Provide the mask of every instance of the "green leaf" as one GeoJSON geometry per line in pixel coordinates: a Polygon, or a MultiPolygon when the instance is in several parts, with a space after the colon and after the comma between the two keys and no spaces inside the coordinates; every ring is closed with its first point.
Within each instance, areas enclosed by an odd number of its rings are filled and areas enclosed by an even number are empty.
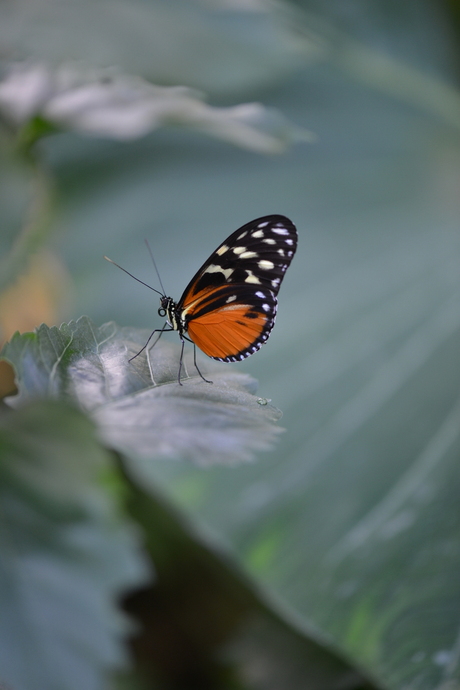
{"type": "MultiPolygon", "coordinates": [[[[238,563],[287,617],[308,633],[314,627],[387,688],[421,690],[458,686],[459,570],[458,436],[457,400],[460,387],[458,135],[446,121],[458,123],[458,93],[444,85],[452,83],[452,56],[458,48],[440,3],[369,3],[365,4],[315,3],[316,18],[294,23],[300,41],[322,29],[330,65],[302,70],[269,92],[259,78],[257,92],[300,124],[318,131],[318,145],[273,161],[182,132],[163,131],[136,144],[120,146],[68,136],[47,138],[40,145],[59,181],[62,214],[60,247],[77,282],[75,313],[87,313],[99,323],[115,318],[121,323],[149,324],[150,296],[101,267],[100,255],[111,252],[140,277],[151,275],[142,239],[148,236],[174,297],[221,238],[247,220],[267,212],[285,212],[299,225],[299,251],[283,287],[276,327],[266,349],[235,368],[255,372],[264,388],[277,393],[288,429],[277,454],[257,464],[200,471],[185,463],[151,463],[167,492],[208,535],[211,530],[218,545],[228,547],[238,563]],[[349,42],[331,23],[362,41],[369,51],[349,42]],[[361,85],[330,66],[334,63],[361,79],[361,85]],[[414,71],[402,70],[395,60],[406,57],[414,71]],[[383,46],[390,60],[378,56],[383,46]]],[[[242,68],[246,46],[278,52],[281,42],[255,38],[253,21],[219,12],[220,32],[204,27],[199,51],[180,38],[198,35],[179,5],[160,4],[176,14],[175,34],[159,22],[141,24],[155,51],[166,45],[173,61],[152,59],[151,47],[129,52],[128,60],[110,60],[110,49],[124,52],[135,32],[131,24],[113,32],[116,22],[109,12],[94,25],[78,7],[69,18],[66,36],[74,39],[76,22],[98,38],[90,44],[103,52],[103,64],[114,64],[162,83],[210,84],[209,76],[228,94],[252,72],[242,68]],[[131,65],[148,55],[148,70],[165,70],[162,80],[131,65]],[[239,39],[228,52],[224,34],[239,39]],[[173,69],[185,55],[187,72],[173,69]]],[[[37,31],[22,33],[51,51],[56,44],[43,41],[55,3],[50,3],[37,31]]],[[[280,74],[272,55],[257,62],[266,73],[280,74]]],[[[7,41],[22,35],[0,22],[7,41]]],[[[71,48],[76,55],[82,43],[76,39],[71,48]]],[[[30,12],[30,25],[41,10],[30,12]]]]}
{"type": "MultiPolygon", "coordinates": [[[[16,368],[19,396],[10,399],[11,404],[19,406],[31,398],[49,396],[76,403],[96,421],[100,436],[110,447],[142,461],[160,457],[182,457],[202,464],[229,463],[249,459],[254,451],[269,448],[280,430],[274,423],[281,416],[278,410],[253,394],[256,382],[247,375],[226,371],[224,366],[205,362],[199,366],[213,383],[205,383],[195,371],[191,350],[184,359],[186,375],[181,378],[182,386],[177,381],[181,347],[161,341],[147,353],[129,362],[130,358],[146,343],[149,333],[139,329],[121,328],[110,322],[99,328],[83,316],[79,321],[52,328],[42,325],[35,334],[15,335],[1,354],[16,368]]],[[[150,473],[150,462],[137,462],[134,466],[148,477],[150,473]]]]}
{"type": "Polygon", "coordinates": [[[141,623],[133,645],[137,668],[141,668],[146,687],[151,687],[147,680],[157,679],[159,688],[212,688],[216,690],[274,690],[322,690],[329,688],[371,689],[371,685],[331,647],[312,630],[305,634],[287,624],[276,610],[235,566],[220,549],[210,550],[210,536],[200,536],[180,513],[154,491],[129,483],[126,489],[127,503],[130,513],[145,530],[146,545],[155,564],[158,578],[153,586],[136,593],[126,601],[127,611],[141,623]]]}
{"type": "Polygon", "coordinates": [[[158,86],[138,77],[105,70],[97,71],[66,64],[57,69],[50,66],[20,63],[11,68],[10,73],[0,84],[0,112],[20,129],[18,139],[26,152],[39,138],[63,130],[73,131],[89,135],[125,140],[137,139],[163,126],[171,125],[190,128],[260,153],[282,153],[294,140],[312,141],[312,134],[293,125],[278,113],[257,103],[245,103],[225,108],[213,107],[204,103],[202,95],[184,86],[158,86]],[[30,91],[32,83],[38,84],[32,100],[30,91]]]}
{"type": "Polygon", "coordinates": [[[114,503],[100,485],[101,477],[110,470],[109,457],[96,440],[94,428],[81,412],[55,401],[29,404],[19,411],[4,413],[0,421],[0,503],[2,507],[0,534],[0,674],[8,687],[22,690],[100,690],[106,687],[106,673],[127,661],[122,641],[129,628],[117,609],[117,600],[127,589],[146,581],[147,570],[138,553],[138,538],[129,523],[118,514],[114,503]]]}
{"type": "MultiPolygon", "coordinates": [[[[154,82],[165,84],[183,84],[228,95],[238,89],[248,91],[272,83],[297,67],[305,53],[299,54],[298,40],[279,18],[277,10],[267,3],[252,3],[250,9],[238,3],[223,3],[221,7],[209,7],[195,0],[177,0],[173,3],[165,3],[160,0],[120,0],[116,3],[106,0],[99,0],[96,6],[91,0],[81,0],[76,4],[71,3],[63,9],[59,0],[35,0],[32,6],[28,0],[14,0],[12,7],[0,6],[0,41],[5,47],[4,55],[33,56],[34,60],[60,64],[71,61],[88,65],[119,65],[128,72],[148,77],[154,82]]],[[[321,48],[310,41],[310,51],[317,54],[321,48]]],[[[33,94],[35,82],[28,91],[33,94]]]]}
{"type": "MultiPolygon", "coordinates": [[[[322,83],[320,92],[331,105],[317,111],[322,143],[315,158],[300,154],[275,162],[250,163],[245,156],[228,159],[218,148],[164,140],[163,147],[130,149],[129,167],[126,152],[100,148],[81,157],[81,142],[52,150],[64,180],[70,229],[66,252],[78,275],[80,307],[101,319],[114,316],[141,324],[150,321],[150,291],[103,272],[98,256],[110,250],[133,272],[148,281],[148,258],[141,246],[147,232],[173,295],[178,295],[197,267],[225,234],[266,207],[285,210],[299,226],[299,249],[281,292],[277,323],[267,347],[240,366],[257,373],[265,390],[276,392],[288,430],[277,452],[257,464],[203,472],[180,463],[155,463],[150,469],[172,499],[219,544],[229,548],[236,561],[291,621],[307,633],[315,627],[385,688],[427,690],[458,682],[457,656],[460,558],[458,483],[459,438],[443,448],[450,435],[445,429],[460,428],[455,412],[460,387],[458,194],[455,189],[458,148],[451,133],[349,84],[322,83]],[[418,481],[405,482],[411,469],[418,481]],[[355,541],[357,533],[366,537],[361,545],[355,541]],[[433,448],[431,472],[425,472],[433,448]],[[422,142],[412,133],[423,131],[422,142]],[[95,225],[103,229],[93,238],[95,225]],[[385,512],[394,504],[394,516],[385,512]]],[[[299,93],[308,93],[308,77],[288,85],[277,97],[299,113],[299,93]]]]}

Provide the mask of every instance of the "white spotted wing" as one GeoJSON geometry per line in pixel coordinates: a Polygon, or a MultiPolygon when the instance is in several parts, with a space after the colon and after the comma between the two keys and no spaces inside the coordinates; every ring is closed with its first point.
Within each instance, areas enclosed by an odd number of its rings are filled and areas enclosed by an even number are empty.
{"type": "Polygon", "coordinates": [[[257,351],[267,340],[274,324],[277,307],[277,294],[286,271],[290,264],[297,247],[297,234],[295,226],[288,218],[280,215],[270,215],[251,221],[230,235],[211,255],[190,282],[177,305],[177,313],[186,331],[195,344],[208,356],[223,361],[234,361],[243,359],[257,351]]]}

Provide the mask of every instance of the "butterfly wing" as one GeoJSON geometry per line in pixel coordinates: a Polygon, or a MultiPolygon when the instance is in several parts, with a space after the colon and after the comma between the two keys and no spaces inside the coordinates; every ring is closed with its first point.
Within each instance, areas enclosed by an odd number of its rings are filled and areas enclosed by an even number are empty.
{"type": "Polygon", "coordinates": [[[273,327],[277,308],[277,294],[285,273],[294,255],[297,245],[297,232],[292,222],[284,216],[272,215],[257,219],[241,227],[231,235],[213,253],[189,283],[177,306],[181,321],[185,323],[189,336],[201,350],[211,357],[223,361],[233,361],[243,359],[257,351],[267,339],[273,327]]]}
{"type": "Polygon", "coordinates": [[[204,353],[213,358],[223,361],[234,361],[243,359],[257,351],[267,339],[273,327],[277,308],[277,299],[272,291],[243,285],[225,285],[208,293],[193,304],[193,308],[187,314],[187,328],[189,336],[204,353]]]}

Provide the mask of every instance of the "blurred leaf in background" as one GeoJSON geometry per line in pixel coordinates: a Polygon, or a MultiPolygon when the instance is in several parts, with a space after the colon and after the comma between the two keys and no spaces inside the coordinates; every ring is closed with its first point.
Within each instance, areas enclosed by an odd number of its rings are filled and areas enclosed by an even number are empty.
{"type": "MultiPolygon", "coordinates": [[[[324,687],[343,687],[344,658],[382,688],[453,689],[460,687],[458,644],[460,600],[459,476],[460,292],[460,157],[459,32],[456,4],[427,0],[275,3],[256,0],[66,2],[62,0],[14,0],[0,7],[0,44],[4,78],[1,123],[2,179],[1,286],[12,286],[40,246],[53,254],[71,277],[73,298],[35,321],[88,316],[98,324],[108,321],[152,330],[160,325],[150,293],[101,261],[107,253],[146,283],[158,286],[143,240],[150,240],[167,292],[177,299],[198,267],[223,238],[246,221],[267,213],[286,213],[299,227],[299,250],[282,289],[276,327],[266,348],[244,362],[221,370],[256,375],[261,393],[283,410],[285,431],[276,448],[252,464],[203,470],[185,461],[152,462],[137,522],[143,526],[152,559],[174,561],[174,539],[159,529],[177,509],[192,543],[218,560],[226,574],[235,566],[266,605],[299,640],[320,645],[340,674],[320,677],[324,687]],[[105,109],[118,116],[152,92],[183,97],[213,127],[172,127],[170,117],[123,140],[103,128],[105,109]],[[24,91],[34,105],[33,117],[20,121],[11,114],[11,73],[29,67],[46,71],[46,86],[37,102],[30,86],[24,91]],[[68,109],[64,118],[48,107],[64,94],[57,75],[79,73],[79,111],[68,109]],[[81,95],[96,92],[97,99],[84,102],[103,129],[82,127],[81,95]],[[257,113],[243,142],[235,140],[242,124],[227,115],[257,113]],[[281,156],[253,144],[273,140],[281,156]],[[317,140],[285,147],[311,131],[317,140]],[[215,138],[216,114],[222,136],[215,138]]],[[[262,673],[210,678],[210,687],[276,688],[267,659],[254,654],[262,673]]],[[[282,674],[282,689],[310,687],[311,675],[282,674]]],[[[139,688],[142,653],[136,648],[134,674],[125,678],[127,689],[139,688]]],[[[191,585],[181,601],[207,602],[191,585]]],[[[273,655],[283,669],[301,668],[290,658],[273,655]]],[[[133,476],[123,484],[130,498],[140,489],[133,476]]],[[[187,670],[168,687],[186,688],[187,670]]],[[[185,556],[181,571],[201,572],[185,556]]],[[[138,645],[157,628],[150,619],[138,645]]],[[[351,673],[348,687],[358,688],[361,676],[351,673]]],[[[223,621],[230,597],[227,589],[221,605],[223,621]]],[[[155,686],[154,674],[146,673],[147,688],[155,686]]],[[[65,86],[67,105],[76,94],[65,86]]],[[[191,124],[187,109],[179,124],[191,124]]],[[[299,641],[297,657],[308,656],[299,641]]],[[[161,610],[160,598],[148,610],[161,610]]]]}
{"type": "Polygon", "coordinates": [[[92,690],[103,686],[107,670],[126,665],[127,658],[122,643],[129,625],[115,605],[116,597],[129,588],[145,582],[149,578],[146,564],[138,555],[138,534],[117,513],[116,504],[102,486],[101,478],[110,472],[109,455],[97,444],[91,424],[76,410],[55,401],[25,406],[20,412],[3,415],[0,431],[0,460],[2,516],[0,578],[0,605],[2,612],[0,630],[0,659],[1,677],[13,688],[86,688],[92,690]]]}

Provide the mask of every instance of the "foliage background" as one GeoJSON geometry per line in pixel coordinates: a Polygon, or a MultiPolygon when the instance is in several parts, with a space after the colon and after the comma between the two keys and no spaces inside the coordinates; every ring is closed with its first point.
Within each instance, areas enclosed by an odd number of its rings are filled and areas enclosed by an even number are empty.
{"type": "MultiPolygon", "coordinates": [[[[183,461],[155,461],[149,467],[147,508],[127,480],[127,500],[165,582],[180,559],[166,556],[159,526],[174,521],[163,542],[177,548],[175,529],[208,555],[224,558],[226,577],[236,569],[260,604],[296,637],[293,655],[283,656],[279,639],[272,645],[283,680],[274,680],[260,626],[233,657],[241,687],[303,687],[314,682],[297,659],[307,657],[303,643],[310,640],[330,654],[323,666],[339,664],[338,677],[319,675],[318,688],[343,680],[343,660],[384,688],[457,688],[459,684],[459,402],[460,176],[457,7],[428,0],[270,3],[258,2],[65,2],[61,0],[15,0],[0,8],[0,45],[4,64],[25,58],[57,66],[73,61],[92,67],[113,66],[162,86],[183,85],[205,91],[210,105],[223,107],[254,100],[277,109],[291,122],[314,133],[317,141],[297,143],[280,155],[266,155],[215,140],[196,130],[168,127],[126,142],[67,130],[39,140],[32,161],[18,152],[18,133],[5,115],[2,130],[2,325],[3,339],[46,322],[49,326],[87,313],[98,325],[110,320],[145,329],[159,324],[151,294],[101,260],[105,253],[147,282],[156,283],[142,240],[151,241],[167,292],[178,298],[193,272],[226,235],[255,216],[283,212],[299,227],[300,247],[281,292],[278,322],[266,349],[232,369],[257,377],[260,393],[283,410],[286,431],[273,451],[261,455],[255,463],[204,470],[183,461]]],[[[191,575],[183,590],[201,603],[191,618],[203,616],[205,594],[192,586],[199,568],[183,557],[191,575]]],[[[147,577],[133,542],[125,588],[147,577]]],[[[231,682],[211,674],[208,687],[232,687],[231,682]]],[[[104,656],[103,666],[116,667],[117,651],[104,656]]],[[[156,640],[165,638],[164,629],[146,626],[156,640]]],[[[228,587],[216,606],[225,615],[228,587]]],[[[124,679],[129,688],[140,682],[137,673],[124,679]]],[[[119,585],[109,585],[110,598],[119,585]]]]}

